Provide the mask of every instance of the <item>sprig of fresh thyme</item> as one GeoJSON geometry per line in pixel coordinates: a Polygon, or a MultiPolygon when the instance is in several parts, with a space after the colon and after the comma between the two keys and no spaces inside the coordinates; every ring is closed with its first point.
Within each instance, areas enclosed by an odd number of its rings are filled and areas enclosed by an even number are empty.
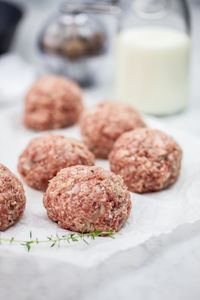
{"type": "Polygon", "coordinates": [[[0,236],[0,245],[3,244],[10,244],[8,245],[16,244],[24,247],[28,252],[35,246],[39,244],[47,244],[51,247],[55,246],[59,247],[62,245],[70,244],[74,242],[77,242],[82,241],[87,244],[89,244],[89,240],[91,239],[93,240],[98,237],[105,236],[112,238],[114,238],[114,231],[111,230],[107,231],[103,231],[98,230],[88,233],[71,233],[63,235],[59,234],[48,236],[47,235],[46,239],[41,240],[37,238],[34,238],[32,232],[30,231],[29,235],[29,239],[25,240],[16,239],[15,237],[8,238],[0,236]]]}

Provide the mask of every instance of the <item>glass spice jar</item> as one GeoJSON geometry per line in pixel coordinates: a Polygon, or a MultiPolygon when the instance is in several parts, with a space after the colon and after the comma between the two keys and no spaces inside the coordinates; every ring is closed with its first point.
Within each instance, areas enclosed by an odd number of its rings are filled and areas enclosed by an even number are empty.
{"type": "Polygon", "coordinates": [[[118,11],[117,7],[108,4],[86,3],[78,3],[67,1],[61,8],[59,13],[46,23],[39,37],[39,49],[46,66],[53,72],[63,74],[83,85],[88,85],[95,81],[97,78],[99,70],[103,67],[105,60],[110,48],[110,39],[107,26],[103,21],[103,17],[110,14],[115,15],[118,11]]]}

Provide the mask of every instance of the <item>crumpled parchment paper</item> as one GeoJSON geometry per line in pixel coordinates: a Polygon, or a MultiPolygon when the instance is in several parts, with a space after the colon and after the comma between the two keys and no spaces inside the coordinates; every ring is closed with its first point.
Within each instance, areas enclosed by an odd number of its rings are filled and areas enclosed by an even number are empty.
{"type": "MultiPolygon", "coordinates": [[[[133,207],[131,215],[125,227],[116,235],[114,239],[110,238],[102,237],[90,240],[88,245],[81,241],[64,246],[50,248],[50,245],[38,245],[32,249],[28,255],[34,255],[39,259],[47,257],[53,260],[59,260],[64,263],[68,263],[83,267],[90,267],[100,263],[115,253],[135,247],[148,239],[159,235],[163,233],[169,233],[178,226],[187,223],[195,222],[200,219],[200,142],[199,140],[180,131],[173,130],[173,128],[167,128],[153,119],[148,121],[150,126],[164,130],[170,134],[178,141],[184,152],[182,169],[180,177],[176,184],[169,188],[161,192],[142,195],[132,194],[133,207]]],[[[23,239],[28,239],[30,230],[33,236],[42,239],[50,235],[61,234],[65,234],[68,232],[61,229],[54,223],[48,219],[42,202],[43,194],[34,190],[29,188],[24,183],[27,199],[27,205],[25,213],[20,222],[5,232],[0,234],[3,237],[13,237],[23,239]]],[[[24,129],[21,123],[21,113],[19,109],[15,108],[5,109],[0,116],[0,162],[9,167],[15,174],[19,176],[16,169],[18,157],[30,139],[39,134],[24,129]]],[[[26,251],[23,247],[16,245],[0,245],[0,253],[7,255],[27,255],[26,251]]],[[[55,132],[76,138],[80,138],[79,127],[73,127],[55,132]]],[[[98,160],[97,164],[106,168],[109,168],[108,162],[98,160]]]]}

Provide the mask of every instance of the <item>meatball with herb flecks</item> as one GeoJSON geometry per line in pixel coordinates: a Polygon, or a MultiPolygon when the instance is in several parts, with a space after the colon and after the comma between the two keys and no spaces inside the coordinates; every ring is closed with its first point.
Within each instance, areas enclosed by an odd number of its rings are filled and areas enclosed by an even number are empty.
{"type": "Polygon", "coordinates": [[[81,113],[83,108],[82,99],[82,93],[80,87],[76,83],[61,76],[49,75],[40,79],[34,84],[26,95],[24,117],[24,123],[26,127],[31,129],[40,131],[52,129],[68,127],[78,122],[81,113]]]}
{"type": "Polygon", "coordinates": [[[115,143],[109,157],[111,170],[122,177],[129,190],[133,192],[140,193],[151,192],[161,190],[169,186],[175,182],[179,176],[181,165],[182,153],[181,149],[174,139],[163,132],[153,129],[139,129],[137,130],[128,132],[123,134],[115,143]]]}
{"type": "Polygon", "coordinates": [[[128,131],[143,127],[147,127],[146,126],[140,114],[136,110],[129,106],[119,103],[113,101],[101,102],[97,107],[96,107],[83,113],[80,120],[81,132],[85,143],[92,152],[99,158],[107,158],[109,153],[112,148],[114,143],[120,135],[127,131],[128,131]]]}
{"type": "Polygon", "coordinates": [[[119,231],[128,219],[130,213],[131,207],[130,193],[128,191],[121,177],[100,167],[92,166],[76,166],[63,169],[51,180],[44,197],[44,205],[47,210],[47,213],[50,219],[58,223],[59,226],[65,229],[83,233],[90,232],[97,230],[104,232],[113,231],[119,231]]]}
{"type": "Polygon", "coordinates": [[[22,216],[24,211],[26,202],[25,193],[22,185],[18,178],[7,168],[4,165],[0,164],[0,231],[4,231],[5,230],[16,223],[22,216]]]}
{"type": "Polygon", "coordinates": [[[27,184],[31,187],[40,190],[45,191],[48,185],[50,179],[51,179],[62,169],[70,166],[77,165],[94,165],[94,156],[87,148],[84,144],[76,140],[59,135],[47,135],[32,139],[21,155],[19,159],[18,168],[19,172],[22,176],[27,184]]]}

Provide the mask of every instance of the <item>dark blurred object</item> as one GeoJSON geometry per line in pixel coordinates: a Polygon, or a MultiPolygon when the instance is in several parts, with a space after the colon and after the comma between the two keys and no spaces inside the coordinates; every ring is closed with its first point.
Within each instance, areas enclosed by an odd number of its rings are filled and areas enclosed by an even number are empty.
{"type": "Polygon", "coordinates": [[[54,72],[64,74],[83,85],[89,84],[94,80],[97,73],[103,62],[105,57],[109,50],[109,42],[108,29],[103,20],[104,17],[109,14],[115,14],[119,9],[108,4],[88,3],[75,3],[71,1],[67,1],[61,8],[60,13],[51,19],[45,26],[39,38],[39,48],[48,67],[54,72]]]}
{"type": "Polygon", "coordinates": [[[21,8],[18,6],[14,4],[2,1],[0,1],[0,54],[2,54],[8,51],[10,47],[15,31],[19,22],[22,17],[23,13],[21,8]]]}

